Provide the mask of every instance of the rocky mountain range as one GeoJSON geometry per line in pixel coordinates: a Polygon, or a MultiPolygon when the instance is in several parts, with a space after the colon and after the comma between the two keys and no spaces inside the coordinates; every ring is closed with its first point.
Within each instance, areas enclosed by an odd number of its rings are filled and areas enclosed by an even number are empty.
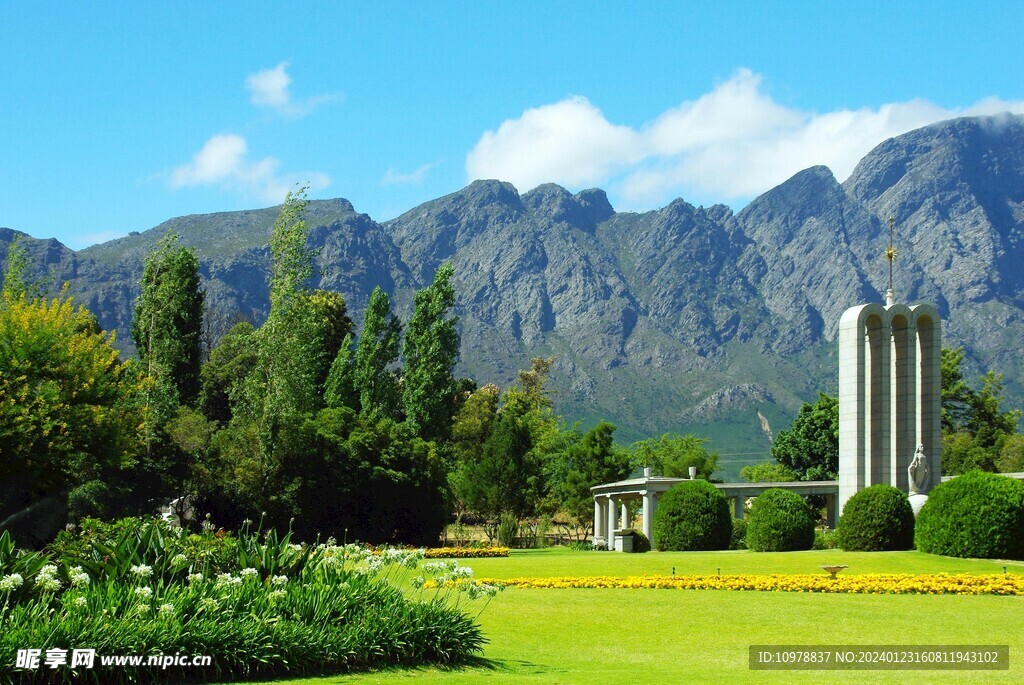
{"type": "MultiPolygon", "coordinates": [[[[804,170],[735,213],[726,206],[696,207],[679,198],[658,211],[616,212],[601,189],[571,192],[549,184],[521,194],[509,183],[482,181],[417,207],[390,221],[376,222],[340,198],[309,203],[310,246],[318,251],[316,286],[343,293],[357,322],[375,285],[392,293],[399,315],[409,316],[413,291],[429,283],[440,263],[453,262],[462,337],[461,374],[505,386],[535,355],[556,356],[552,376],[559,411],[586,424],[603,417],[616,422],[622,441],[669,431],[696,432],[711,438],[725,476],[735,475],[741,465],[767,459],[768,431],[786,428],[802,402],[837,389],[835,338],[841,312],[858,303],[881,300],[888,283],[888,216],[894,219],[897,251],[893,285],[899,301],[936,303],[943,317],[944,344],[966,347],[971,377],[987,367],[1005,373],[1010,404],[1024,405],[1024,251],[1024,117],[1008,116],[949,120],[888,140],[871,151],[843,184],[824,166],[804,170]]],[[[207,291],[213,338],[240,315],[261,322],[268,309],[269,234],[278,208],[175,218],[149,230],[75,252],[52,240],[25,239],[33,258],[97,315],[103,327],[118,330],[118,343],[131,354],[129,328],[144,257],[161,236],[173,231],[197,250],[207,291]]],[[[0,228],[0,257],[17,232],[0,228]]]]}

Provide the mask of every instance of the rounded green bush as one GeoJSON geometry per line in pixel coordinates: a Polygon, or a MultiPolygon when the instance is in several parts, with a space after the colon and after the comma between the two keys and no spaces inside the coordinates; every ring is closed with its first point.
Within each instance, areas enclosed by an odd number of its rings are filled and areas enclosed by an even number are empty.
{"type": "Polygon", "coordinates": [[[1024,483],[1001,475],[977,471],[972,471],[938,485],[931,493],[918,515],[915,530],[915,544],[919,551],[941,555],[968,558],[999,558],[1024,559],[1024,483]]]}
{"type": "Polygon", "coordinates": [[[803,498],[796,494],[782,489],[774,488],[765,491],[754,500],[748,520],[746,542],[749,549],[756,551],[790,551],[811,549],[814,542],[815,518],[814,514],[803,498]]]}
{"type": "Polygon", "coordinates": [[[721,550],[728,549],[732,532],[732,519],[726,497],[709,482],[702,480],[689,480],[677,484],[660,498],[653,518],[653,531],[658,549],[664,551],[721,550]]]}
{"type": "Polygon", "coordinates": [[[890,485],[877,484],[859,491],[850,498],[845,505],[838,525],[840,546],[847,551],[890,551],[913,549],[915,519],[907,494],[890,485]]]}

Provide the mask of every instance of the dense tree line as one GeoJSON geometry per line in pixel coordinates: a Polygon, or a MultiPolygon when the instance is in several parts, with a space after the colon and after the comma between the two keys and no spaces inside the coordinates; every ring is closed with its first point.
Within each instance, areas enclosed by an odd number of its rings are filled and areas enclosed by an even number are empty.
{"type": "Polygon", "coordinates": [[[209,515],[226,528],[262,516],[264,524],[293,529],[299,538],[327,537],[378,542],[431,543],[453,516],[481,520],[557,518],[579,537],[588,534],[593,514],[590,486],[624,478],[646,465],[663,475],[685,476],[690,465],[709,478],[718,460],[696,436],[667,435],[623,449],[614,444],[615,425],[602,421],[586,433],[568,425],[553,411],[548,382],[552,359],[536,358],[506,390],[454,377],[459,345],[451,264],[441,265],[430,284],[415,294],[412,315],[404,325],[392,311],[389,295],[379,288],[372,292],[361,329],[356,331],[341,294],[309,288],[314,258],[307,248],[304,192],[289,193],[271,234],[270,313],[261,326],[238,322],[210,349],[204,349],[204,298],[196,255],[173,235],[163,238],[145,260],[131,333],[139,359],[124,361],[88,311],[72,302],[65,290],[47,300],[21,248],[12,248],[0,303],[0,527],[42,501],[52,502],[67,520],[146,513],[169,501],[185,518],[209,515]]]}

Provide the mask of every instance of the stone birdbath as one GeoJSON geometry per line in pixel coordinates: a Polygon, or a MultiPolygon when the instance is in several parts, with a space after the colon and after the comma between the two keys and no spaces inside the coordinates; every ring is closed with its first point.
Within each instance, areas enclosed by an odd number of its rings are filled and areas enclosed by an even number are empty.
{"type": "Polygon", "coordinates": [[[830,573],[832,579],[836,579],[839,572],[847,568],[847,565],[823,565],[819,567],[830,573]]]}

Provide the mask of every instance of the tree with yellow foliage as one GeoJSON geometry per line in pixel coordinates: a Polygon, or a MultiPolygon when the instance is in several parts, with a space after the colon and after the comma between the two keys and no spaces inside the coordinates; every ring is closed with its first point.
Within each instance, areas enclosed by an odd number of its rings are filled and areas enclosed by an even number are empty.
{"type": "Polygon", "coordinates": [[[109,335],[101,331],[93,315],[81,306],[76,307],[64,289],[56,298],[44,298],[25,287],[24,250],[16,245],[8,256],[8,268],[0,298],[0,522],[45,497],[65,498],[77,487],[102,476],[104,472],[130,467],[145,417],[138,399],[145,380],[133,365],[122,363],[109,335]]]}

